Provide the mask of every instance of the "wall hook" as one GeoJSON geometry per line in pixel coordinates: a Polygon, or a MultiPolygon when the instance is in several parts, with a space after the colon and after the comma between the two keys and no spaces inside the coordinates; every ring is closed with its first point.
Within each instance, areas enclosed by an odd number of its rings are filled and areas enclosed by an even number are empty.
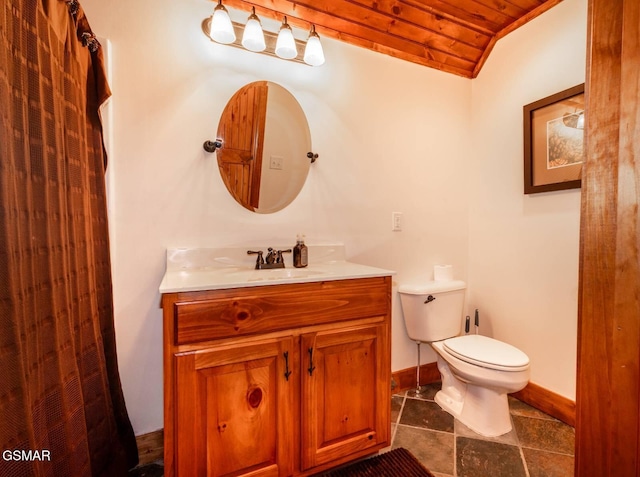
{"type": "Polygon", "coordinates": [[[204,150],[210,153],[211,153],[215,152],[217,148],[218,149],[222,147],[222,141],[221,139],[217,139],[214,141],[206,140],[203,145],[204,150]]]}
{"type": "Polygon", "coordinates": [[[309,152],[308,151],[307,156],[311,161],[311,163],[314,163],[317,159],[319,156],[317,153],[309,152]]]}

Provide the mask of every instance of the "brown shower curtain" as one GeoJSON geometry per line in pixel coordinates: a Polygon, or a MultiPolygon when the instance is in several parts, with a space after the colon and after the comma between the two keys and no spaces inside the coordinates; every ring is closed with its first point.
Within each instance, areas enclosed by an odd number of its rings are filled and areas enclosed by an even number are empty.
{"type": "Polygon", "coordinates": [[[68,477],[126,475],[126,470],[137,463],[136,443],[124,403],[117,366],[114,329],[104,174],[105,160],[98,107],[110,96],[103,69],[102,50],[92,33],[77,0],[3,0],[0,9],[0,453],[0,477],[37,476],[68,477]]]}

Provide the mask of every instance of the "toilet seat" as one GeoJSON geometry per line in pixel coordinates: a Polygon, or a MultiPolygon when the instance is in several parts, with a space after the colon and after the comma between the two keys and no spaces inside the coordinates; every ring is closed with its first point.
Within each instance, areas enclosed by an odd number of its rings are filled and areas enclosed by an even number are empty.
{"type": "Polygon", "coordinates": [[[443,340],[443,346],[444,350],[454,356],[468,363],[491,369],[516,372],[528,369],[529,365],[529,359],[527,355],[516,347],[500,341],[481,335],[465,335],[443,340]]]}

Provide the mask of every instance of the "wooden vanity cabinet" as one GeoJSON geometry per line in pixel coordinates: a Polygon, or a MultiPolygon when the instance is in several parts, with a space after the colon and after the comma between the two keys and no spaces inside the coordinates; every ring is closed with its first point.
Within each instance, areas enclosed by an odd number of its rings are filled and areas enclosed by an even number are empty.
{"type": "Polygon", "coordinates": [[[165,475],[182,477],[221,476],[297,476],[310,475],[359,457],[374,453],[390,444],[390,325],[391,277],[370,278],[193,292],[163,294],[164,325],[165,475]]]}

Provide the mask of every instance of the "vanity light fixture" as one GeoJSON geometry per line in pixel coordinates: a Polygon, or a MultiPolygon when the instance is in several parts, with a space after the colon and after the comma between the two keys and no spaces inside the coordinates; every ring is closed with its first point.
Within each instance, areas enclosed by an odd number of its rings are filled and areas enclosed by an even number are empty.
{"type": "Polygon", "coordinates": [[[314,25],[312,25],[306,42],[295,37],[285,15],[278,34],[262,29],[261,19],[256,15],[255,7],[253,7],[245,25],[237,22],[232,22],[226,9],[222,4],[222,0],[219,0],[212,16],[202,20],[202,30],[212,41],[243,49],[313,66],[319,66],[325,63],[325,58],[320,39],[314,25]]]}
{"type": "Polygon", "coordinates": [[[255,7],[252,7],[252,12],[248,19],[247,23],[244,29],[242,40],[242,45],[248,50],[255,52],[263,52],[266,48],[265,39],[260,20],[255,13],[255,7]]]}
{"type": "Polygon", "coordinates": [[[222,0],[218,0],[218,4],[215,8],[210,23],[210,37],[218,43],[226,44],[230,44],[237,40],[232,23],[227,10],[222,4],[222,0]]]}
{"type": "Polygon", "coordinates": [[[315,25],[312,25],[306,45],[304,55],[304,62],[312,66],[319,66],[325,63],[325,59],[322,47],[319,36],[315,30],[315,25]]]}
{"type": "Polygon", "coordinates": [[[277,37],[275,52],[278,57],[285,59],[294,59],[298,54],[291,27],[288,25],[286,15],[284,19],[277,37]]]}

